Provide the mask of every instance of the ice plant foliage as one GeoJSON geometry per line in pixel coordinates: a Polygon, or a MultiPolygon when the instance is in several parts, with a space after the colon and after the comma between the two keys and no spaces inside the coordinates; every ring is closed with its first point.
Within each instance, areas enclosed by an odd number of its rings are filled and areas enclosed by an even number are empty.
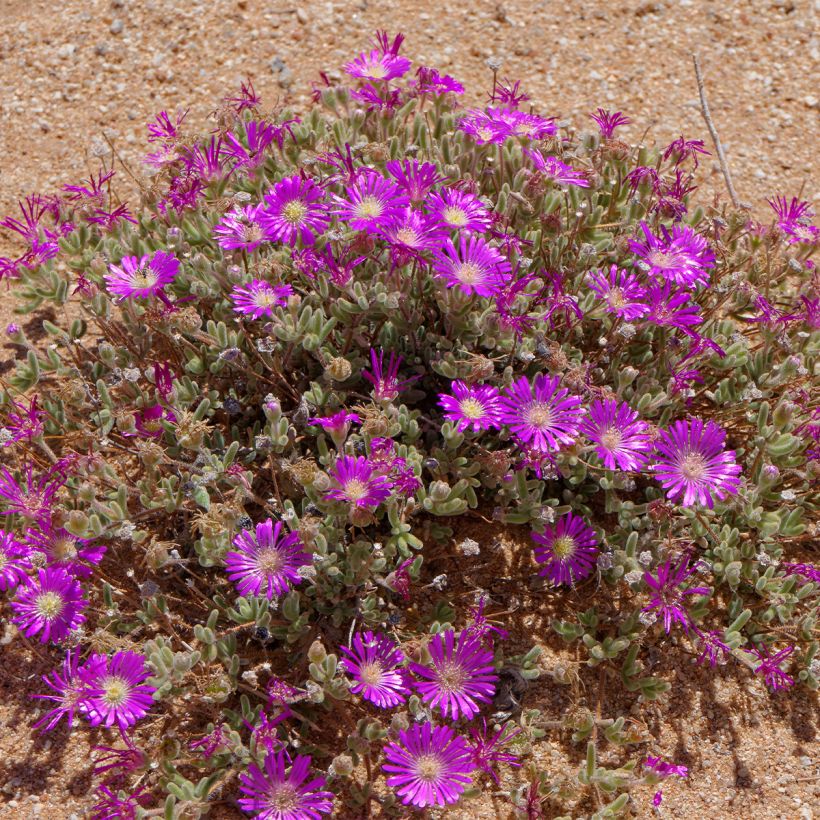
{"type": "Polygon", "coordinates": [[[150,180],[137,208],[124,202],[119,172],[107,165],[51,194],[30,194],[0,226],[9,253],[0,263],[19,313],[50,309],[4,328],[14,361],[0,376],[0,599],[4,653],[23,677],[44,682],[32,701],[39,731],[100,732],[90,817],[203,816],[215,806],[273,820],[406,815],[452,806],[461,814],[573,815],[599,802],[596,816],[621,816],[634,786],[688,774],[679,764],[634,756],[647,703],[678,684],[659,654],[687,653],[708,677],[728,663],[762,692],[820,687],[820,649],[816,635],[820,574],[810,550],[818,540],[820,289],[811,203],[791,194],[772,195],[769,221],[758,222],[720,197],[696,198],[705,143],[694,133],[660,146],[623,112],[602,109],[564,123],[490,57],[486,88],[471,89],[402,53],[403,36],[378,32],[370,46],[315,83],[312,106],[299,115],[260,95],[248,79],[216,103],[209,123],[164,110],[148,126],[150,180]],[[579,743],[580,769],[554,771],[540,743],[579,743]],[[550,713],[552,681],[565,686],[567,709],[550,713]],[[508,790],[509,809],[467,795],[508,790]],[[602,742],[625,758],[615,770],[599,756],[602,742]]]}

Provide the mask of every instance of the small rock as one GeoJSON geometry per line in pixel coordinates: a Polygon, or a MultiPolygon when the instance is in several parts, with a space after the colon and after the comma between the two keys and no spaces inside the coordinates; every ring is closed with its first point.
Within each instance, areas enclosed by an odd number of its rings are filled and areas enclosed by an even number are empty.
{"type": "Polygon", "coordinates": [[[810,767],[812,764],[812,758],[808,756],[804,755],[799,758],[800,763],[804,767],[810,767]]]}
{"type": "Polygon", "coordinates": [[[117,18],[112,21],[109,31],[113,34],[116,35],[120,34],[123,30],[124,26],[122,19],[117,18]]]}
{"type": "Polygon", "coordinates": [[[57,55],[62,59],[67,59],[73,56],[76,51],[76,45],[73,43],[66,43],[58,49],[57,55]]]}
{"type": "Polygon", "coordinates": [[[296,17],[299,23],[303,24],[303,25],[307,23],[309,18],[307,13],[304,8],[298,7],[296,11],[296,17]]]}
{"type": "Polygon", "coordinates": [[[818,105],[818,98],[812,95],[808,95],[803,98],[803,102],[810,108],[816,108],[818,105]]]}

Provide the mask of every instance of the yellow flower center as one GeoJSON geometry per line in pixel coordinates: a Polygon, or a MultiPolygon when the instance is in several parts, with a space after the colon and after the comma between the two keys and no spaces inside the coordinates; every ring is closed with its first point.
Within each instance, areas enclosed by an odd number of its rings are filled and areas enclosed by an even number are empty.
{"type": "Polygon", "coordinates": [[[58,617],[64,609],[65,603],[62,597],[55,592],[49,591],[41,594],[37,596],[35,605],[38,613],[47,620],[52,620],[58,617]]]}
{"type": "Polygon", "coordinates": [[[52,541],[52,551],[55,559],[59,562],[68,561],[76,559],[78,555],[76,541],[72,538],[64,536],[60,536],[52,541]]]}
{"type": "Polygon", "coordinates": [[[348,501],[355,502],[365,497],[368,493],[369,489],[367,483],[358,479],[352,479],[345,483],[344,490],[344,494],[348,501]]]}
{"type": "Polygon", "coordinates": [[[281,215],[283,219],[292,225],[298,225],[303,221],[308,211],[307,205],[301,200],[295,199],[290,201],[282,208],[281,215]]]}
{"type": "Polygon", "coordinates": [[[458,280],[465,284],[474,284],[478,281],[480,281],[482,272],[481,268],[473,263],[466,262],[459,265],[455,271],[455,275],[458,280]]]}
{"type": "Polygon", "coordinates": [[[703,456],[697,453],[690,453],[681,461],[680,470],[685,479],[692,481],[697,481],[703,478],[707,470],[707,463],[703,456]]]}
{"type": "Polygon", "coordinates": [[[257,565],[262,572],[267,575],[271,575],[280,571],[284,562],[283,554],[278,550],[274,548],[268,548],[261,551],[257,558],[257,565]]]}
{"type": "Polygon", "coordinates": [[[470,397],[461,401],[459,404],[459,410],[465,418],[474,419],[481,418],[484,414],[484,408],[481,402],[474,398],[470,397]]]}
{"type": "Polygon", "coordinates": [[[132,275],[131,279],[133,287],[141,289],[146,288],[150,288],[156,285],[158,281],[158,276],[154,270],[148,267],[136,269],[132,275]]]}
{"type": "Polygon", "coordinates": [[[447,662],[436,668],[438,682],[441,689],[450,692],[456,692],[462,689],[468,677],[466,671],[460,664],[453,662],[447,662]]]}
{"type": "Polygon", "coordinates": [[[611,306],[616,308],[621,307],[625,304],[626,301],[622,289],[618,287],[610,289],[607,299],[611,306]]]}
{"type": "Polygon", "coordinates": [[[407,227],[403,227],[397,231],[396,236],[397,241],[408,246],[413,247],[419,242],[420,238],[417,232],[413,228],[407,227]]]}
{"type": "Polygon", "coordinates": [[[536,402],[526,411],[525,417],[527,422],[538,429],[542,429],[550,425],[552,421],[552,413],[550,407],[544,403],[536,402]]]}
{"type": "Polygon", "coordinates": [[[372,662],[362,665],[360,668],[360,678],[363,683],[372,686],[377,686],[381,683],[383,676],[383,670],[381,666],[378,662],[372,662]]]}
{"type": "Polygon", "coordinates": [[[257,291],[254,297],[255,304],[259,307],[268,307],[276,305],[278,300],[276,293],[272,289],[264,288],[257,291]]]}
{"type": "Polygon", "coordinates": [[[611,451],[616,449],[620,446],[623,437],[620,431],[615,428],[609,428],[601,435],[600,439],[602,446],[606,449],[611,451]]]}
{"type": "Polygon", "coordinates": [[[263,233],[261,226],[256,223],[252,223],[245,226],[243,230],[243,239],[246,243],[250,244],[261,240],[263,233]]]}
{"type": "Polygon", "coordinates": [[[356,204],[354,211],[355,215],[360,218],[376,218],[382,215],[383,209],[383,204],[376,196],[364,196],[360,202],[356,204]]]}
{"type": "Polygon", "coordinates": [[[442,771],[442,763],[440,758],[437,754],[429,753],[419,756],[416,762],[416,773],[418,778],[428,783],[432,783],[438,780],[442,771]]]}
{"type": "Polygon", "coordinates": [[[462,208],[454,206],[448,206],[443,210],[442,215],[445,222],[452,225],[460,227],[466,225],[468,220],[467,213],[462,208]]]}
{"type": "Polygon", "coordinates": [[[557,538],[552,545],[552,549],[553,553],[557,558],[562,559],[569,557],[575,552],[577,545],[573,537],[568,535],[564,535],[557,538]]]}
{"type": "Polygon", "coordinates": [[[115,676],[109,676],[102,681],[101,688],[103,691],[103,698],[106,703],[112,706],[119,706],[125,701],[130,693],[130,687],[127,681],[121,677],[115,676]]]}
{"type": "Polygon", "coordinates": [[[384,64],[380,62],[376,62],[369,65],[368,72],[369,76],[374,79],[384,79],[387,74],[387,70],[384,64]]]}

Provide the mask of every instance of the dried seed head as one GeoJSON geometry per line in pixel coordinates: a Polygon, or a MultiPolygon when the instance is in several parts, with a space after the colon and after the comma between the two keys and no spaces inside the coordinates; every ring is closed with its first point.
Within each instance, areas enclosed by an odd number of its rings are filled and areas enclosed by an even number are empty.
{"type": "Polygon", "coordinates": [[[334,357],[329,359],[325,368],[325,374],[331,380],[341,382],[346,381],[352,375],[352,365],[346,358],[340,357],[334,357]]]}

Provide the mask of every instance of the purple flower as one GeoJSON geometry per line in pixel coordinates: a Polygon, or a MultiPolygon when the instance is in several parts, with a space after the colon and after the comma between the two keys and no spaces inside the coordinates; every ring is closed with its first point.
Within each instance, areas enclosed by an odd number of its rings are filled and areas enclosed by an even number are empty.
{"type": "Polygon", "coordinates": [[[386,53],[378,49],[374,49],[367,53],[362,53],[344,66],[345,71],[352,76],[365,80],[374,81],[387,81],[398,78],[407,73],[411,66],[411,62],[408,58],[391,53],[386,53]]]}
{"type": "Polygon", "coordinates": [[[12,620],[28,638],[37,633],[41,642],[46,643],[50,640],[59,642],[86,620],[82,612],[88,603],[83,597],[83,591],[78,581],[64,569],[60,567],[49,567],[39,570],[37,579],[29,578],[17,589],[17,598],[9,604],[17,614],[12,620]]]}
{"type": "Polygon", "coordinates": [[[725,431],[712,421],[705,423],[696,417],[688,421],[678,420],[666,431],[661,431],[656,445],[657,463],[650,467],[672,501],[682,496],[681,503],[685,506],[692,506],[697,502],[712,509],[714,505],[713,495],[722,501],[728,495],[737,493],[740,483],[741,466],[735,462],[735,451],[724,451],[725,431]]]}
{"type": "Polygon", "coordinates": [[[122,791],[115,795],[105,784],[96,788],[97,802],[92,806],[89,820],[136,820],[138,809],[143,808],[142,804],[150,798],[150,794],[141,789],[136,794],[128,794],[122,791]],[[121,798],[119,794],[125,794],[121,798]]]}
{"type": "Polygon", "coordinates": [[[501,398],[498,389],[489,385],[469,386],[460,380],[454,380],[451,386],[453,395],[439,394],[439,403],[445,410],[444,417],[456,424],[459,432],[472,428],[475,432],[500,427],[501,398]]]}
{"type": "Polygon", "coordinates": [[[483,232],[489,230],[492,224],[490,214],[486,206],[473,194],[450,187],[444,187],[440,191],[430,194],[425,201],[425,205],[430,213],[438,217],[441,222],[450,228],[467,231],[483,232]]]}
{"type": "Polygon", "coordinates": [[[781,230],[790,237],[789,243],[817,243],[820,239],[820,229],[809,222],[813,215],[810,204],[793,196],[790,202],[785,196],[778,196],[771,200],[767,201],[775,212],[778,218],[778,225],[781,230]]]}
{"type": "Polygon", "coordinates": [[[647,756],[643,765],[644,769],[649,770],[654,775],[662,779],[672,776],[684,778],[688,776],[688,767],[682,765],[669,763],[658,757],[647,756]]]}
{"type": "Polygon", "coordinates": [[[261,98],[256,92],[253,86],[252,79],[248,77],[247,82],[243,81],[240,82],[240,89],[235,96],[227,96],[222,101],[233,110],[237,115],[246,110],[252,110],[261,104],[261,98]]]}
{"type": "Polygon", "coordinates": [[[222,220],[214,226],[213,232],[221,248],[225,250],[242,249],[249,253],[255,250],[268,238],[265,233],[260,220],[261,206],[246,206],[223,216],[222,220]]]}
{"type": "Polygon", "coordinates": [[[401,218],[409,203],[407,195],[403,193],[393,181],[384,178],[377,173],[370,171],[358,175],[355,181],[346,186],[345,197],[334,197],[339,207],[335,212],[342,220],[348,222],[351,228],[358,230],[368,230],[378,226],[393,222],[401,218]]]}
{"type": "Polygon", "coordinates": [[[499,293],[509,281],[511,268],[510,263],[496,249],[489,246],[482,237],[474,236],[468,237],[461,235],[458,249],[450,239],[434,255],[433,269],[435,274],[445,281],[448,288],[457,287],[463,292],[469,294],[476,294],[483,297],[491,297],[499,293]]]}
{"type": "Polygon", "coordinates": [[[111,231],[118,225],[120,221],[137,224],[137,220],[132,216],[126,204],[122,204],[112,211],[107,211],[101,208],[95,209],[93,215],[86,216],[86,221],[90,224],[100,225],[103,231],[111,231]]]}
{"type": "Polygon", "coordinates": [[[189,743],[189,749],[193,751],[200,750],[203,758],[207,760],[212,756],[229,746],[228,740],[225,735],[224,724],[219,724],[209,733],[203,736],[198,740],[189,743]]]}
{"type": "Polygon", "coordinates": [[[421,163],[417,160],[390,160],[385,165],[386,170],[396,181],[399,186],[409,197],[413,205],[421,204],[433,187],[444,180],[433,163],[421,163]]]}
{"type": "Polygon", "coordinates": [[[709,247],[706,239],[687,226],[675,225],[671,233],[662,225],[660,237],[651,233],[646,223],[642,222],[641,227],[646,241],[630,240],[630,248],[640,259],[639,266],[661,282],[669,282],[689,289],[709,285],[709,275],[706,270],[715,267],[715,256],[709,247]]]}
{"type": "MultiPolygon", "coordinates": [[[[794,575],[807,580],[803,582],[812,582],[820,585],[820,569],[812,564],[800,563],[796,563],[784,562],[781,566],[786,576],[790,576],[794,575]]],[[[0,546],[2,543],[2,536],[0,533],[0,546]]]]}
{"type": "Polygon", "coordinates": [[[100,172],[97,179],[92,173],[88,180],[81,180],[79,185],[64,185],[63,190],[68,195],[63,198],[69,202],[101,206],[105,204],[107,197],[104,187],[113,177],[116,173],[113,169],[105,173],[100,172]]]}
{"type": "Polygon", "coordinates": [[[678,139],[669,144],[666,148],[663,154],[663,160],[667,160],[674,157],[676,166],[681,164],[686,158],[691,157],[694,162],[694,167],[698,168],[698,153],[708,156],[711,154],[705,149],[703,140],[687,140],[681,135],[678,139]]]}
{"type": "Polygon", "coordinates": [[[50,700],[58,705],[48,711],[38,722],[34,724],[34,728],[43,727],[44,731],[49,731],[54,728],[65,715],[67,719],[69,729],[73,727],[74,716],[87,692],[88,688],[80,676],[80,648],[76,648],[68,650],[63,660],[62,670],[55,670],[49,675],[43,675],[42,680],[53,690],[54,694],[36,694],[31,696],[36,699],[50,700]]]}
{"type": "Polygon", "coordinates": [[[568,445],[574,443],[582,419],[580,398],[569,394],[567,389],[559,387],[560,377],[538,374],[532,383],[525,377],[521,377],[511,384],[502,397],[502,423],[508,426],[519,443],[541,451],[556,450],[563,444],[568,445]]]}
{"type": "Polygon", "coordinates": [[[169,409],[164,408],[161,404],[155,404],[134,413],[136,433],[126,433],[127,436],[136,435],[146,438],[160,438],[164,432],[163,421],[176,422],[176,415],[169,409]]]}
{"type": "Polygon", "coordinates": [[[422,725],[414,724],[408,729],[399,732],[399,741],[385,745],[384,752],[386,761],[382,769],[388,774],[387,785],[395,789],[403,804],[421,808],[432,806],[443,806],[457,802],[466,785],[471,782],[470,775],[473,769],[470,750],[464,738],[457,736],[449,726],[433,727],[429,722],[422,725]]]}
{"type": "Polygon", "coordinates": [[[687,632],[692,622],[685,607],[685,595],[709,595],[711,591],[708,587],[695,587],[681,588],[686,581],[697,572],[697,564],[689,566],[689,554],[684,553],[675,565],[669,559],[658,567],[655,576],[648,572],[644,573],[643,580],[651,588],[650,601],[642,611],[655,611],[663,617],[665,632],[670,633],[673,622],[678,622],[687,632]]]}
{"type": "Polygon", "coordinates": [[[362,371],[362,376],[373,385],[373,396],[376,401],[383,402],[391,402],[398,396],[400,391],[421,377],[417,375],[405,380],[398,380],[398,371],[403,358],[391,351],[387,369],[384,366],[384,350],[380,349],[378,355],[375,350],[371,348],[371,364],[373,372],[362,371]]]}
{"type": "Polygon", "coordinates": [[[106,545],[91,545],[90,539],[85,539],[75,536],[63,528],[55,528],[51,525],[41,522],[40,529],[29,529],[26,534],[26,541],[33,549],[42,553],[49,565],[63,568],[72,576],[89,577],[92,573],[91,565],[98,565],[106,552],[106,545]]]}
{"type": "Polygon", "coordinates": [[[335,485],[325,492],[325,499],[342,501],[360,509],[374,509],[389,498],[391,493],[391,485],[386,477],[376,474],[373,467],[364,456],[340,456],[331,470],[331,477],[335,485]]]}
{"type": "Polygon", "coordinates": [[[245,811],[254,813],[254,817],[260,820],[317,820],[320,816],[331,812],[333,803],[333,793],[321,790],[326,784],[324,777],[317,777],[307,780],[310,776],[311,757],[298,755],[292,762],[287,760],[284,750],[276,753],[268,752],[261,767],[251,762],[246,773],[240,773],[240,791],[246,796],[239,799],[238,804],[245,811]]]}
{"type": "Polygon", "coordinates": [[[482,642],[486,642],[488,646],[492,646],[492,636],[494,632],[501,640],[509,639],[509,633],[505,630],[493,624],[484,613],[484,608],[486,604],[486,599],[483,595],[476,606],[470,609],[471,620],[465,629],[464,632],[482,642]]]}
{"type": "Polygon", "coordinates": [[[392,708],[404,702],[407,694],[408,684],[405,671],[399,667],[404,663],[404,655],[395,642],[386,636],[368,631],[354,634],[351,647],[340,647],[340,651],[346,656],[341,659],[342,668],[353,678],[352,691],[380,708],[392,708]]]}
{"type": "Polygon", "coordinates": [[[166,111],[159,112],[154,121],[146,124],[149,142],[162,141],[175,141],[180,135],[180,129],[188,113],[188,108],[184,111],[177,111],[174,123],[166,111]]]}
{"type": "Polygon", "coordinates": [[[255,169],[266,161],[266,150],[271,143],[275,141],[279,143],[282,138],[273,125],[262,121],[251,120],[243,123],[246,141],[242,142],[236,134],[228,133],[224,135],[223,142],[221,149],[223,155],[235,160],[235,168],[244,168],[252,178],[255,174],[255,169]]]}
{"type": "Polygon", "coordinates": [[[117,652],[111,657],[96,653],[91,655],[79,674],[87,689],[79,707],[87,716],[92,726],[103,725],[107,727],[117,725],[123,733],[140,719],[145,716],[152,706],[155,687],[144,682],[152,675],[146,664],[146,656],[130,651],[117,652]]]}
{"type": "Polygon", "coordinates": [[[259,212],[258,217],[266,234],[273,240],[282,242],[294,246],[300,240],[305,245],[312,245],[317,235],[323,233],[329,222],[327,205],[324,201],[324,192],[312,181],[297,174],[280,180],[264,197],[264,204],[259,212]]]}
{"type": "Polygon", "coordinates": [[[535,140],[543,139],[547,137],[554,136],[557,132],[557,128],[552,118],[545,118],[532,114],[508,109],[488,108],[486,114],[490,121],[494,123],[500,133],[506,136],[517,136],[535,140]]]}
{"type": "Polygon", "coordinates": [[[472,760],[474,767],[490,775],[496,784],[500,788],[500,780],[495,769],[502,762],[514,767],[521,767],[518,756],[512,753],[503,751],[501,747],[508,743],[524,730],[520,727],[508,732],[507,724],[497,729],[495,733],[491,736],[488,731],[486,719],[482,718],[480,729],[472,726],[470,748],[472,760]]]}
{"type": "Polygon", "coordinates": [[[404,264],[407,259],[422,259],[421,254],[426,251],[437,250],[441,245],[446,234],[446,228],[434,217],[408,207],[397,217],[388,222],[378,226],[378,232],[392,247],[394,257],[399,265],[404,264]]]}
{"type": "Polygon", "coordinates": [[[94,759],[93,774],[98,777],[109,772],[106,779],[110,782],[115,782],[120,780],[126,775],[134,772],[144,767],[147,761],[146,755],[132,744],[126,735],[124,740],[127,745],[124,749],[102,746],[95,746],[93,751],[105,753],[94,759]]]}
{"type": "Polygon", "coordinates": [[[448,75],[441,75],[436,69],[420,66],[416,73],[418,79],[409,83],[408,88],[415,97],[425,94],[442,95],[449,92],[458,95],[463,94],[465,89],[461,83],[448,75]]]}
{"type": "Polygon", "coordinates": [[[230,551],[224,556],[228,577],[234,582],[241,596],[265,594],[268,599],[286,594],[292,586],[302,581],[299,568],[310,564],[312,559],[305,549],[298,532],[282,534],[283,524],[270,518],[256,525],[254,534],[248,531],[241,531],[232,541],[238,551],[230,551]]]}
{"type": "Polygon", "coordinates": [[[489,116],[486,112],[478,110],[471,110],[460,122],[458,128],[473,138],[478,145],[491,144],[502,144],[510,135],[510,128],[506,122],[498,122],[489,116]]]}
{"type": "Polygon", "coordinates": [[[230,175],[230,171],[226,172],[222,164],[221,158],[224,153],[223,149],[222,138],[213,136],[206,145],[196,145],[182,150],[181,157],[185,165],[186,171],[204,182],[208,183],[226,178],[230,175]]]}
{"type": "Polygon", "coordinates": [[[622,319],[631,322],[644,316],[649,312],[649,308],[641,301],[646,298],[646,291],[639,281],[636,275],[622,270],[616,265],[611,266],[607,275],[602,271],[589,272],[586,277],[590,290],[606,302],[605,309],[607,313],[613,313],[622,319]]]}
{"type": "Polygon", "coordinates": [[[534,556],[537,563],[543,566],[538,575],[549,578],[553,585],[566,585],[570,586],[588,576],[593,570],[599,551],[597,547],[598,540],[594,530],[589,527],[581,517],[577,516],[571,511],[557,520],[553,525],[547,525],[544,533],[532,532],[530,537],[539,545],[534,548],[534,556]]]}
{"type": "Polygon", "coordinates": [[[597,108],[597,114],[588,115],[597,123],[602,138],[607,140],[612,138],[616,128],[632,123],[631,120],[620,112],[611,113],[610,111],[601,108],[597,108]]]}
{"type": "Polygon", "coordinates": [[[0,530],[0,591],[10,590],[15,588],[26,576],[26,569],[29,565],[28,560],[28,549],[15,539],[14,535],[4,530],[0,530]]]}
{"type": "Polygon", "coordinates": [[[789,688],[794,685],[794,679],[782,670],[781,664],[791,656],[794,651],[794,646],[788,646],[772,655],[764,644],[759,648],[752,648],[753,652],[761,662],[754,669],[755,674],[762,676],[767,686],[773,691],[789,688]]]}
{"type": "Polygon", "coordinates": [[[672,327],[682,330],[686,330],[699,324],[703,321],[698,304],[691,301],[691,295],[688,291],[675,289],[668,281],[663,284],[651,284],[646,293],[649,310],[644,320],[656,325],[672,327]]]}
{"type": "Polygon", "coordinates": [[[286,307],[289,296],[293,294],[293,288],[289,284],[279,285],[273,285],[266,281],[255,279],[245,286],[236,286],[232,291],[230,296],[234,304],[234,311],[255,319],[272,316],[274,307],[286,307]]]}
{"type": "Polygon", "coordinates": [[[109,291],[120,299],[133,298],[145,298],[159,294],[165,286],[171,283],[179,273],[180,263],[173,255],[157,250],[153,255],[144,255],[140,258],[132,256],[122,258],[119,266],[111,264],[108,273],[104,275],[109,291]]]}
{"type": "Polygon", "coordinates": [[[712,669],[718,664],[725,663],[731,652],[731,648],[722,640],[723,632],[716,630],[702,632],[696,627],[692,627],[697,637],[698,646],[700,653],[697,659],[697,663],[700,664],[707,661],[712,669]]]}
{"type": "Polygon", "coordinates": [[[413,682],[424,702],[441,710],[443,716],[457,720],[462,716],[470,719],[479,712],[478,702],[489,703],[493,696],[498,677],[494,670],[492,652],[485,648],[477,639],[466,632],[462,632],[457,641],[454,630],[449,629],[434,636],[428,647],[431,657],[430,667],[411,662],[410,667],[413,673],[426,680],[413,682]]]}
{"type": "Polygon", "coordinates": [[[649,425],[639,419],[639,415],[626,404],[610,398],[604,402],[598,401],[593,402],[580,428],[581,432],[597,445],[596,452],[609,470],[617,469],[640,471],[646,462],[645,453],[652,449],[651,441],[647,433],[649,425]]]}
{"type": "Polygon", "coordinates": [[[531,158],[536,169],[542,176],[549,179],[555,184],[562,186],[572,185],[585,188],[590,184],[584,173],[576,170],[571,166],[560,161],[556,157],[542,155],[540,151],[536,150],[524,149],[524,153],[531,158]]]}
{"type": "Polygon", "coordinates": [[[341,410],[336,413],[327,417],[316,417],[312,419],[310,423],[315,425],[317,424],[321,426],[323,430],[329,434],[338,448],[341,448],[348,434],[350,428],[351,422],[360,423],[361,419],[357,414],[349,412],[345,410],[341,410]]]}

